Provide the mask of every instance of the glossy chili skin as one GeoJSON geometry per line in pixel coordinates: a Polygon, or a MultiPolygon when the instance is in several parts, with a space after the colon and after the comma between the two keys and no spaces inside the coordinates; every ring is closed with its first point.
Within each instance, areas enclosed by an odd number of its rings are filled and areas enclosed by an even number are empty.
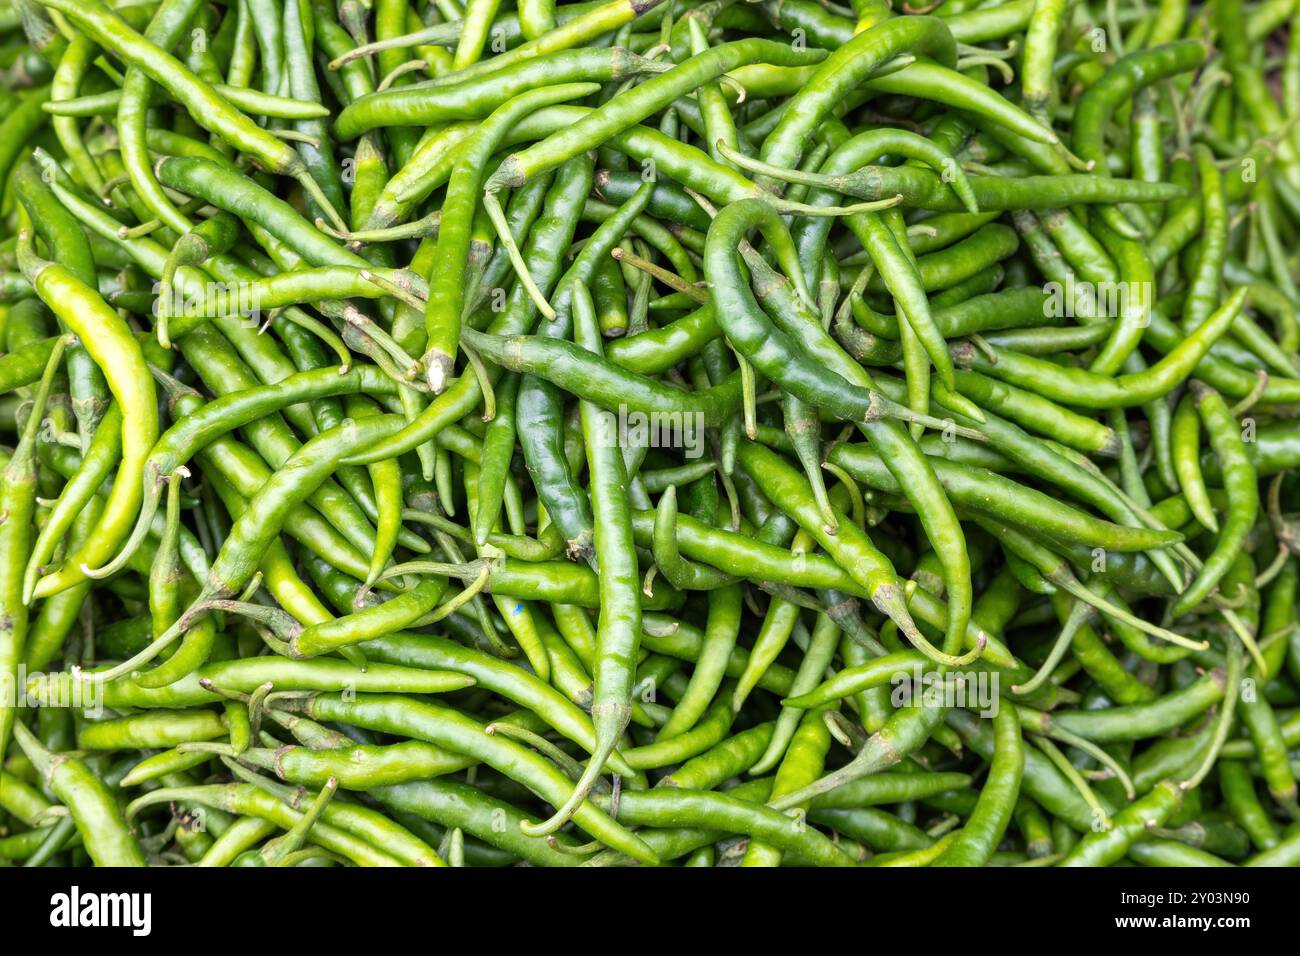
{"type": "Polygon", "coordinates": [[[1289,246],[1300,228],[1300,144],[1289,122],[1300,83],[1300,19],[1285,0],[1072,5],[1054,0],[916,5],[536,0],[273,2],[26,0],[5,14],[0,166],[12,188],[0,249],[0,682],[25,677],[26,708],[0,699],[2,857],[34,865],[691,866],[1295,865],[1297,715],[1296,551],[1300,326],[1289,246]],[[108,712],[71,714],[92,693],[108,712]]]}

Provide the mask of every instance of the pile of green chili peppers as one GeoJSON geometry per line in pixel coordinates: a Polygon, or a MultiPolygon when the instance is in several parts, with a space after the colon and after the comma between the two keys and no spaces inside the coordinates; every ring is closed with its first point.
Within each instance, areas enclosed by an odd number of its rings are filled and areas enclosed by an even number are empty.
{"type": "Polygon", "coordinates": [[[594,0],[0,0],[0,862],[17,866],[1300,866],[1300,321],[1300,0],[938,0],[594,0]]]}

